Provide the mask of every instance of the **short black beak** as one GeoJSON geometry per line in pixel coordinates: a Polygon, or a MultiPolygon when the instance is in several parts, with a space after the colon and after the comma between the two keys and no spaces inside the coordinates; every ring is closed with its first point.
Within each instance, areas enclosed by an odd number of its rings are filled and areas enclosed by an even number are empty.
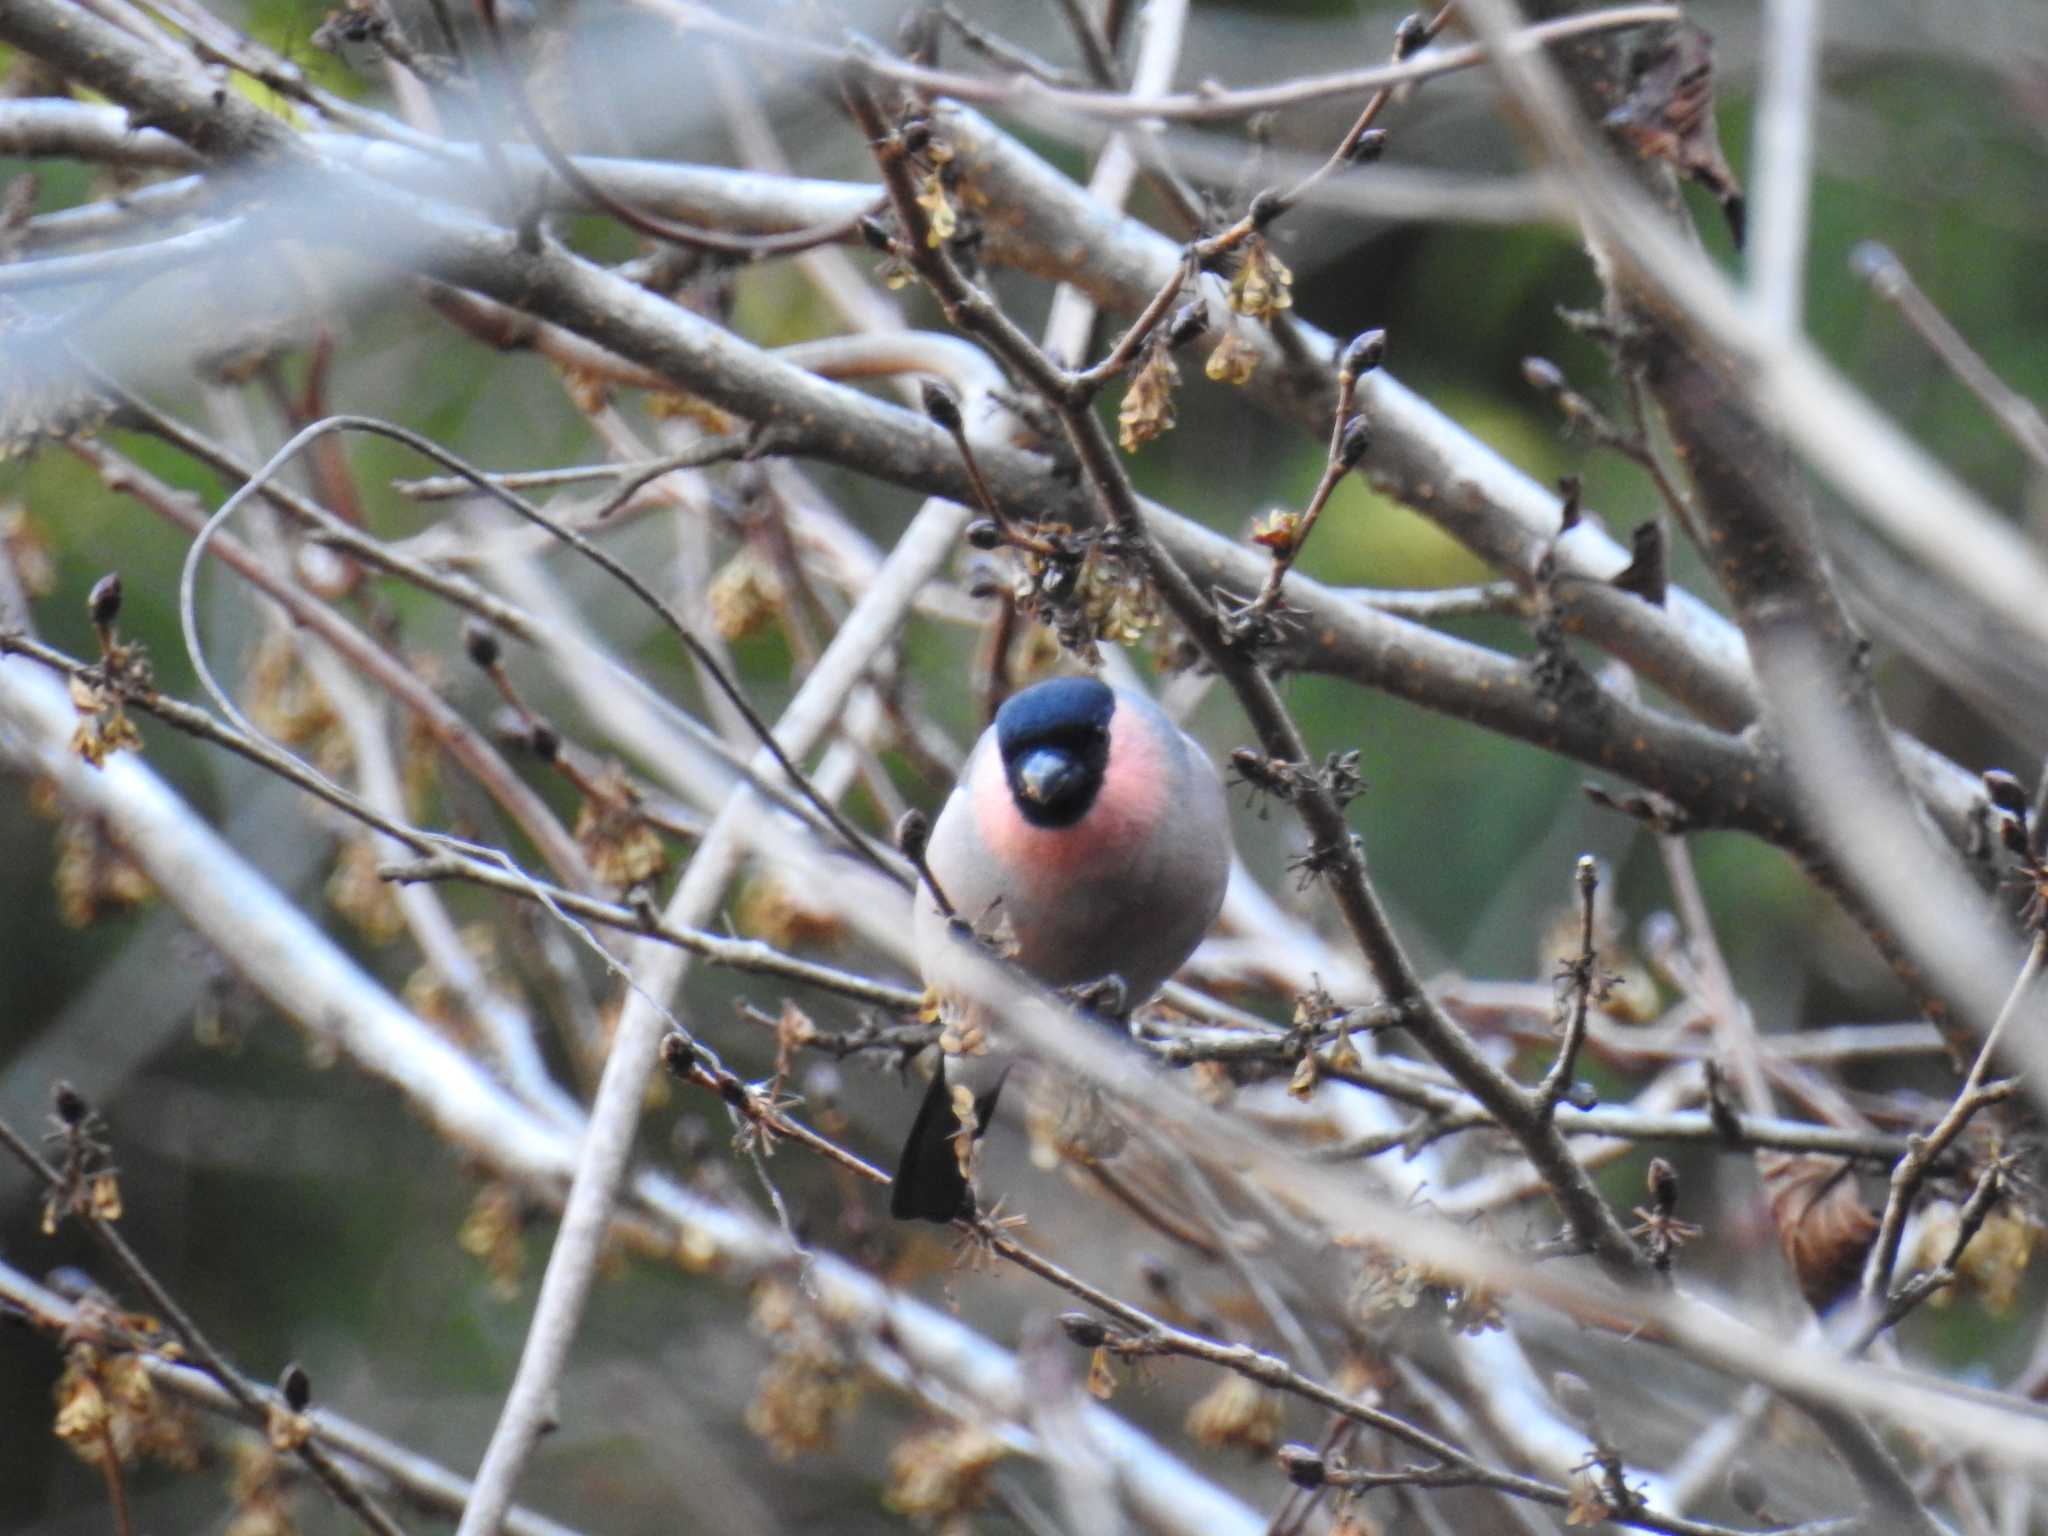
{"type": "Polygon", "coordinates": [[[1085,772],[1083,765],[1069,753],[1055,748],[1039,747],[1027,753],[1015,766],[1015,786],[1022,796],[1040,806],[1049,806],[1057,803],[1078,786],[1085,772]]]}

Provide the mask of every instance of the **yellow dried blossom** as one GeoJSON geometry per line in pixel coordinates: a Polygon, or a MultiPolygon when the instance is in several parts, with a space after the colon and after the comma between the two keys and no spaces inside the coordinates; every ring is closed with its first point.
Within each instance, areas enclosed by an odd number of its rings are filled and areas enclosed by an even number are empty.
{"type": "Polygon", "coordinates": [[[53,876],[59,916],[69,926],[83,929],[104,916],[142,904],[152,898],[155,890],[141,868],[108,835],[97,818],[66,816],[60,824],[57,835],[56,861],[53,876]]]}
{"type": "Polygon", "coordinates": [[[329,905],[370,944],[379,947],[396,939],[405,926],[394,886],[377,873],[382,856],[373,838],[365,834],[344,839],[325,891],[329,905]]]}
{"type": "Polygon", "coordinates": [[[105,687],[74,674],[69,683],[70,696],[80,719],[70,743],[72,752],[95,767],[103,766],[108,755],[121,750],[141,750],[142,743],[139,733],[126,715],[121,699],[105,687]]]}
{"type": "Polygon", "coordinates": [[[506,1302],[518,1296],[525,1258],[523,1239],[524,1211],[520,1194],[509,1184],[493,1182],[479,1190],[458,1231],[458,1246],[466,1253],[483,1261],[490,1278],[492,1294],[506,1302]]]}
{"type": "Polygon", "coordinates": [[[831,1446],[838,1424],[856,1407],[860,1394],[859,1383],[834,1350],[804,1348],[779,1353],[763,1374],[743,1417],[748,1428],[765,1442],[774,1458],[784,1462],[831,1446]]]}
{"type": "Polygon", "coordinates": [[[1980,1292],[1986,1309],[1997,1316],[2009,1312],[2017,1298],[2019,1287],[2032,1255],[2040,1228],[2023,1212],[2007,1201],[1993,1210],[1959,1261],[1961,1278],[1980,1292]]]}
{"type": "Polygon", "coordinates": [[[736,904],[735,921],[739,932],[788,950],[834,946],[845,937],[846,923],[836,911],[808,901],[802,888],[763,868],[755,872],[743,889],[736,904]]]}
{"type": "Polygon", "coordinates": [[[927,243],[934,248],[952,238],[958,231],[958,217],[939,172],[936,168],[925,176],[915,201],[927,214],[927,243]]]}
{"type": "Polygon", "coordinates": [[[1227,332],[1211,352],[1205,365],[1205,375],[1213,381],[1242,386],[1254,376],[1259,358],[1258,350],[1233,329],[1227,332]]]}
{"type": "Polygon", "coordinates": [[[245,681],[246,712],[253,723],[273,738],[287,745],[304,745],[330,734],[338,722],[330,700],[303,665],[297,646],[289,632],[275,629],[268,631],[250,660],[245,681]]]}
{"type": "Polygon", "coordinates": [[[95,1464],[105,1457],[110,1445],[112,1410],[98,1380],[99,1353],[85,1344],[71,1349],[65,1369],[54,1388],[58,1407],[53,1432],[84,1460],[95,1464]]]}
{"type": "Polygon", "coordinates": [[[173,1466],[189,1467],[197,1457],[190,1415],[158,1394],[144,1358],[132,1351],[108,1355],[93,1345],[80,1342],[67,1350],[66,1365],[54,1391],[59,1409],[52,1429],[85,1462],[98,1464],[110,1453],[122,1463],[144,1453],[173,1466]]]}
{"type": "Polygon", "coordinates": [[[724,640],[732,644],[754,635],[772,623],[786,596],[779,576],[750,549],[743,549],[722,567],[709,583],[706,596],[714,627],[724,640]]]}
{"type": "Polygon", "coordinates": [[[1282,1407],[1278,1394],[1236,1373],[1227,1373],[1190,1409],[1185,1422],[1186,1431],[1199,1442],[1215,1448],[1239,1447],[1258,1457],[1269,1456],[1279,1444],[1283,1427],[1282,1407]]]}
{"type": "Polygon", "coordinates": [[[1289,1096],[1301,1102],[1307,1102],[1312,1098],[1321,1078],[1321,1064],[1313,1051],[1305,1051],[1299,1059],[1286,1091],[1289,1096]]]}
{"type": "Polygon", "coordinates": [[[1107,1348],[1098,1347],[1092,1352],[1087,1380],[1087,1390],[1096,1400],[1107,1401],[1114,1395],[1117,1383],[1112,1367],[1112,1358],[1107,1348]]]}
{"type": "Polygon", "coordinates": [[[658,877],[667,868],[667,851],[657,832],[639,812],[637,792],[628,784],[623,768],[616,764],[608,765],[579,809],[574,835],[597,878],[622,890],[658,877]]]}
{"type": "Polygon", "coordinates": [[[577,409],[587,415],[597,415],[607,408],[610,398],[610,383],[603,375],[591,370],[571,366],[560,369],[563,385],[577,409]]]}
{"type": "Polygon", "coordinates": [[[125,1211],[115,1171],[107,1169],[93,1174],[88,1185],[88,1202],[91,1214],[98,1219],[106,1221],[118,1221],[125,1211]]]}
{"type": "Polygon", "coordinates": [[[1137,644],[1160,620],[1155,590],[1135,562],[1093,554],[1084,566],[1076,599],[1096,639],[1114,644],[1137,644]]]}
{"type": "Polygon", "coordinates": [[[264,1440],[244,1439],[237,1442],[235,1450],[235,1468],[230,1487],[236,1510],[223,1536],[296,1536],[297,1527],[291,1516],[289,1486],[283,1477],[278,1454],[264,1440]]]}
{"type": "Polygon", "coordinates": [[[1170,352],[1164,346],[1155,346],[1128,386],[1118,412],[1119,446],[1129,454],[1172,429],[1176,423],[1174,393],[1180,382],[1179,370],[1170,352]]]}
{"type": "Polygon", "coordinates": [[[1605,1492],[1593,1470],[1585,1466],[1573,1471],[1568,1487],[1571,1495],[1566,1524],[1571,1527],[1599,1524],[1607,1520],[1610,1513],[1605,1492]]]}
{"type": "Polygon", "coordinates": [[[678,391],[659,391],[647,394],[644,403],[648,414],[658,419],[679,419],[693,423],[709,435],[721,435],[737,430],[738,423],[733,416],[698,396],[678,391]]]}
{"type": "Polygon", "coordinates": [[[281,1403],[272,1403],[267,1406],[265,1431],[267,1439],[272,1448],[280,1452],[296,1452],[312,1437],[313,1425],[309,1417],[292,1411],[281,1403]]]}
{"type": "Polygon", "coordinates": [[[1032,1161],[1039,1169],[1051,1170],[1065,1161],[1090,1166],[1115,1157],[1128,1141],[1128,1127],[1094,1086],[1077,1080],[1061,1080],[1049,1073],[1034,1077],[1026,1108],[1026,1123],[1032,1161]]]}
{"type": "MultiPolygon", "coordinates": [[[[1957,1284],[1938,1290],[1929,1299],[1930,1306],[1945,1307],[1965,1288],[1978,1294],[1987,1310],[1996,1315],[2006,1313],[2016,1300],[2019,1286],[2030,1261],[2038,1230],[2030,1218],[2003,1202],[1991,1211],[1957,1262],[1957,1284]]],[[[1932,1270],[1947,1262],[1960,1231],[1960,1210],[1954,1202],[1942,1200],[1928,1204],[1915,1220],[1901,1270],[1932,1270]]]]}
{"type": "Polygon", "coordinates": [[[716,1270],[721,1264],[723,1255],[717,1240],[701,1226],[692,1225],[683,1229],[677,1237],[674,1250],[674,1261],[688,1274],[705,1274],[716,1270]]]}
{"type": "Polygon", "coordinates": [[[917,1432],[903,1440],[891,1454],[889,1480],[882,1497],[888,1508],[927,1523],[953,1522],[980,1506],[988,1496],[991,1473],[996,1463],[1008,1452],[991,1434],[973,1425],[957,1425],[917,1432]]]}
{"type": "Polygon", "coordinates": [[[1275,314],[1292,307],[1291,288],[1292,274],[1263,238],[1255,236],[1247,243],[1243,258],[1230,286],[1227,300],[1232,310],[1250,318],[1268,320],[1275,314]]]}
{"type": "Polygon", "coordinates": [[[12,563],[18,580],[25,594],[32,598],[46,597],[56,588],[57,570],[54,547],[45,528],[18,502],[0,508],[0,545],[12,563]]]}

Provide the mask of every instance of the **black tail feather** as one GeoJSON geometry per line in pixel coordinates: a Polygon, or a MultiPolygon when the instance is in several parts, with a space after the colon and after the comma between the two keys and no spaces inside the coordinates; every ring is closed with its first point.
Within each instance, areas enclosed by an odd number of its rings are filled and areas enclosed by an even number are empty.
{"type": "MultiPolygon", "coordinates": [[[[895,1219],[921,1219],[941,1223],[975,1216],[975,1196],[962,1171],[956,1141],[961,1124],[954,1110],[942,1057],[914,1120],[891,1185],[890,1212],[895,1219]]],[[[977,1102],[977,1135],[987,1128],[1001,1084],[977,1102]]]]}

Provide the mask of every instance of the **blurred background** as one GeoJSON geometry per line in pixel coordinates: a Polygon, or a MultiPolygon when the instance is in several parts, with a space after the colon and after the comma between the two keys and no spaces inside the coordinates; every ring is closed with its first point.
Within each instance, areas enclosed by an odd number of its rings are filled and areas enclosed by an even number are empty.
{"type": "MultiPolygon", "coordinates": [[[[90,830],[44,815],[34,784],[0,780],[0,1116],[39,1134],[56,1078],[73,1082],[110,1123],[131,1240],[227,1351],[259,1379],[299,1360],[325,1402],[463,1470],[474,1468],[518,1352],[553,1221],[467,1167],[383,1087],[327,1059],[247,992],[168,910],[133,895],[90,830]]],[[[1881,242],[2020,395],[2048,395],[2048,11],[2028,0],[1943,7],[1873,1],[1827,8],[1806,316],[1820,349],[1939,459],[2030,531],[2048,514],[2048,484],[1851,267],[1859,243],[1881,242]]],[[[1515,143],[1477,75],[1436,80],[1386,117],[1391,211],[1354,172],[1355,206],[1314,208],[1276,231],[1301,316],[1337,336],[1385,326],[1392,372],[1539,481],[1582,474],[1588,503],[1620,534],[1659,509],[1639,470],[1568,436],[1521,376],[1525,356],[1553,358],[1582,393],[1619,408],[1605,360],[1558,312],[1600,302],[1575,232],[1543,221],[1515,143]]],[[[626,1262],[600,1288],[523,1500],[594,1532],[904,1528],[875,1495],[887,1448],[921,1420],[901,1398],[869,1391],[832,1448],[774,1466],[745,1419],[769,1351],[746,1325],[748,1298],[664,1266],[626,1262]]],[[[326,406],[389,415],[492,469],[589,463],[605,450],[547,362],[483,347],[437,317],[414,291],[284,245],[97,301],[106,356],[129,335],[128,380],[177,415],[272,446],[284,437],[279,401],[307,382],[316,319],[331,335],[326,406]]],[[[1425,973],[1545,981],[1544,932],[1570,906],[1573,859],[1602,857],[1626,934],[1673,901],[1651,839],[1582,795],[1586,770],[1451,720],[1321,679],[1292,679],[1285,691],[1317,750],[1357,749],[1370,790],[1351,807],[1382,891],[1425,973]]],[[[2048,670],[1822,497],[1822,515],[1865,624],[1892,719],[1970,768],[2007,767],[2031,784],[2048,744],[2048,670]]],[[[166,693],[198,697],[176,628],[176,573],[187,541],[57,444],[0,462],[0,533],[41,635],[76,656],[95,651],[85,594],[109,570],[123,576],[122,633],[145,642],[166,693]]],[[[1865,942],[1782,855],[1735,835],[1705,835],[1694,852],[1736,983],[1765,1033],[1913,1016],[1865,942]]],[[[582,2],[507,13],[579,149],[733,164],[733,140],[709,66],[632,10],[582,2]]],[[[144,722],[148,762],[394,989],[429,1007],[417,952],[351,887],[335,822],[253,767],[144,722]]],[[[1144,492],[1233,535],[1270,507],[1301,506],[1323,466],[1323,445],[1187,368],[1178,428],[1132,461],[1144,492]]],[[[1403,8],[1335,3],[1196,4],[1178,82],[1260,83],[1382,58],[1403,8]]],[[[57,1352],[28,1331],[0,1329],[0,1528],[52,1536],[109,1530],[101,1479],[50,1436],[57,1352]]],[[[774,1166],[807,1231],[915,1283],[1003,1342],[1058,1300],[1012,1271],[947,1277],[938,1237],[850,1226],[838,1187],[816,1163],[783,1155],[774,1166]]],[[[1323,580],[1380,587],[1459,586],[1491,574],[1434,527],[1351,480],[1342,485],[1303,565],[1323,580]]],[[[1227,203],[1337,139],[1352,109],[1342,104],[1281,115],[1252,152],[1238,129],[1167,134],[1173,161],[1227,203]]],[[[373,619],[470,720],[491,722],[499,701],[462,655],[449,609],[397,583],[380,584],[373,619]]],[[[693,290],[756,343],[798,342],[834,323],[793,267],[775,262],[718,274],[693,290]]],[[[791,68],[751,80],[799,171],[867,181],[866,152],[825,93],[791,68]]],[[[697,684],[649,619],[592,570],[550,556],[560,584],[657,691],[702,714],[697,684]]],[[[645,1152],[737,1200],[760,1200],[713,1104],[676,1097],[650,1116],[645,1152]]],[[[743,1074],[768,1074],[774,1036],[735,1012],[741,1000],[775,1014],[788,990],[698,966],[679,1012],[743,1074]]],[[[923,619],[909,637],[907,693],[963,746],[979,728],[965,632],[923,619]]],[[[210,7],[344,95],[389,104],[383,73],[311,48],[322,3],[210,7]]],[[[861,1060],[797,1083],[847,1116],[850,1145],[886,1162],[918,1088],[861,1060]]],[[[1689,6],[1717,40],[1720,132],[1738,176],[1746,172],[1757,58],[1754,4],[1689,6]]],[[[1054,1251],[1097,1251],[1112,1218],[1024,1162],[1014,1135],[990,1163],[1054,1251]]],[[[388,443],[347,442],[365,526],[384,539],[421,534],[447,514],[388,487],[431,469],[388,443]]],[[[729,904],[735,926],[863,966],[871,958],[762,869],[729,904]]],[[[74,1227],[43,1237],[40,1194],[11,1166],[0,1172],[0,1255],[33,1275],[98,1259],[74,1227]]],[[[637,570],[722,569],[739,547],[728,502],[689,534],[647,517],[611,544],[637,570]]],[[[1913,1320],[1911,1341],[2005,1377],[2027,1346],[1972,1302],[1913,1320]]],[[[130,1479],[139,1531],[221,1529],[222,1481],[140,1468],[130,1479]]],[[[247,587],[214,571],[202,580],[201,618],[220,669],[248,678],[264,632],[247,587]]],[[[908,492],[823,469],[817,487],[883,547],[916,508],[908,492]]],[[[456,915],[496,934],[488,961],[510,985],[533,981],[528,923],[483,893],[448,891],[456,915]]],[[[1170,1444],[1207,1375],[1170,1363],[1115,1403],[1170,1444]]],[[[0,179],[31,173],[39,213],[113,195],[122,177],[70,161],[0,162],[0,179]]],[[[732,642],[741,677],[765,715],[788,699],[796,656],[774,625],[732,642]]],[[[1277,897],[1324,921],[1285,872],[1293,824],[1243,813],[1238,848],[1277,897]]],[[[1052,61],[1072,60],[1058,8],[979,3],[962,8],[1052,61]]],[[[107,439],[152,474],[214,506],[230,487],[139,432],[107,439]]],[[[1697,1267],[1740,1295],[1745,1265],[1776,1250],[1763,1216],[1702,1249],[1697,1267]]],[[[1219,759],[1250,736],[1220,691],[1190,723],[1219,759]]],[[[1204,1469],[1268,1506],[1280,1492],[1267,1461],[1208,1459],[1204,1469]]],[[[580,250],[627,259],[638,242],[595,217],[563,227],[580,250]]],[[[944,776],[900,755],[886,765],[907,800],[936,808],[944,776]]],[[[1006,271],[996,285],[1028,330],[1043,323],[1047,286],[1006,271]]],[[[1084,171],[1090,143],[1029,123],[1018,130],[1059,166],[1084,171]]],[[[1924,1059],[1851,1080],[1944,1093],[1949,1081],[1924,1059]]],[[[1731,272],[1740,268],[1713,200],[1690,192],[1702,241],[1731,272]]],[[[1477,618],[1449,625],[1492,646],[1527,649],[1519,621],[1477,618]]],[[[1129,1241],[1098,1265],[1105,1283],[1136,1287],[1144,1254],[1129,1241]]],[[[1678,1159],[1694,1189],[1752,1174],[1701,1155],[1678,1159]]],[[[311,1493],[296,1502],[303,1530],[342,1530],[344,1519],[311,1493]]],[[[0,50],[6,91],[39,95],[49,81],[0,50]]],[[[803,995],[821,1029],[854,1027],[851,1004],[803,995]]],[[[78,294],[28,294],[14,323],[65,312],[78,294]]],[[[1607,1175],[1623,1208],[1640,1200],[1641,1158],[1607,1175]]],[[[528,760],[522,771],[569,818],[575,795],[528,760]]],[[[873,6],[853,22],[886,41],[899,12],[873,6]]],[[[1709,598],[1712,584],[1682,548],[1673,575],[1709,598]]],[[[537,670],[521,680],[544,711],[564,703],[537,670]]],[[[944,327],[910,288],[895,296],[918,325],[944,327]]],[[[1164,218],[1141,188],[1133,212],[1164,218]]]]}

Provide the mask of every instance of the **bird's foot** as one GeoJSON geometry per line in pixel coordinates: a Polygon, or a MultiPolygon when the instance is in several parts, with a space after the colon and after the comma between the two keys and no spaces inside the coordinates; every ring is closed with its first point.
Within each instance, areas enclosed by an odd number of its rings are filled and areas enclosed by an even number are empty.
{"type": "Polygon", "coordinates": [[[1112,973],[1097,980],[1067,988],[1067,994],[1078,1007],[1106,1019],[1121,1019],[1127,1014],[1129,1007],[1128,986],[1120,975],[1112,973]]]}

